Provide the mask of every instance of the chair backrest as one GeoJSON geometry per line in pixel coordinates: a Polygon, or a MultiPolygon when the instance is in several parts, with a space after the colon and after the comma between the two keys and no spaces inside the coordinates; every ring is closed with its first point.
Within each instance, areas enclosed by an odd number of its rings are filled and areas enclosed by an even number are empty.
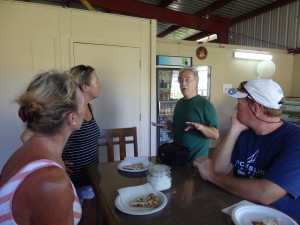
{"type": "Polygon", "coordinates": [[[120,155],[120,160],[124,160],[126,156],[126,144],[133,144],[134,152],[134,157],[138,156],[137,141],[136,127],[129,127],[131,128],[126,128],[106,129],[102,129],[100,130],[101,134],[100,135],[99,146],[105,146],[107,147],[107,151],[108,161],[114,161],[114,145],[119,145],[120,155]],[[126,137],[131,137],[132,139],[130,140],[126,139],[126,137]]]}

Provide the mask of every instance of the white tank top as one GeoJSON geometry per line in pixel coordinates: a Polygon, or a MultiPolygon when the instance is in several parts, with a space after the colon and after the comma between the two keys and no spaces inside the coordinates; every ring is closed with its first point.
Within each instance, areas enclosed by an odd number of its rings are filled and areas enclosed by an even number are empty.
{"type": "MultiPolygon", "coordinates": [[[[18,188],[27,176],[37,170],[42,168],[51,166],[55,166],[59,167],[64,170],[60,165],[55,162],[51,160],[45,159],[34,161],[26,165],[5,184],[0,188],[0,225],[17,225],[14,219],[12,212],[12,201],[15,193],[18,188]]],[[[73,211],[74,225],[78,224],[81,217],[81,207],[74,187],[71,181],[70,181],[74,194],[73,211]]]]}

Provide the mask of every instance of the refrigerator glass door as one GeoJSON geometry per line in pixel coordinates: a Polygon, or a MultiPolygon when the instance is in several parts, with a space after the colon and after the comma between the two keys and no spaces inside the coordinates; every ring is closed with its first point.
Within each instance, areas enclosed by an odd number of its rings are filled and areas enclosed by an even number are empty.
{"type": "MultiPolygon", "coordinates": [[[[158,94],[157,92],[158,100],[158,123],[173,123],[173,115],[175,106],[177,101],[183,96],[180,90],[178,80],[179,69],[173,68],[158,68],[157,70],[158,80],[157,78],[158,94]]],[[[158,129],[158,146],[164,143],[168,143],[173,141],[173,134],[170,130],[158,129]]]]}

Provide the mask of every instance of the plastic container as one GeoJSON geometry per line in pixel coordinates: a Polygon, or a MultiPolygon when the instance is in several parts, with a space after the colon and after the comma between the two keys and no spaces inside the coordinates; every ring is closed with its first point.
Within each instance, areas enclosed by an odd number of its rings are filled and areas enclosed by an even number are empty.
{"type": "Polygon", "coordinates": [[[169,166],[161,164],[157,164],[153,166],[148,170],[148,175],[147,177],[148,181],[152,186],[155,189],[159,191],[166,190],[170,188],[171,186],[171,179],[172,181],[171,174],[171,169],[169,166]]]}

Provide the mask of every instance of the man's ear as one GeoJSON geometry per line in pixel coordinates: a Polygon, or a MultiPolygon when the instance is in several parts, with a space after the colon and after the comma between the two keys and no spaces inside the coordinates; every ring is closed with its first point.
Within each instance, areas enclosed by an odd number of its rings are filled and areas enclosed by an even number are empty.
{"type": "Polygon", "coordinates": [[[258,111],[263,111],[263,109],[261,105],[255,102],[253,104],[253,111],[256,113],[260,112],[258,111]]]}

